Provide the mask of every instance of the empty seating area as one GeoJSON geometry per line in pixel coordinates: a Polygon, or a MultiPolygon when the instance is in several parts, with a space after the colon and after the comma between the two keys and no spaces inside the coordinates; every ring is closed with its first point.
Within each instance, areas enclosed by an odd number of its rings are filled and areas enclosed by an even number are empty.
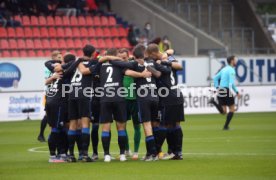
{"type": "Polygon", "coordinates": [[[73,16],[70,17],[66,16],[58,16],[54,17],[50,16],[46,17],[42,16],[37,17],[35,16],[16,16],[13,18],[23,23],[22,27],[8,28],[0,27],[0,56],[5,57],[42,57],[49,56],[52,50],[60,50],[63,52],[69,51],[78,55],[82,55],[81,50],[84,45],[88,43],[92,44],[98,49],[102,50],[113,47],[118,48],[131,48],[126,38],[127,36],[127,29],[116,24],[116,19],[112,16],[93,16],[95,17],[87,16],[88,17],[81,16],[77,17],[73,16]]]}

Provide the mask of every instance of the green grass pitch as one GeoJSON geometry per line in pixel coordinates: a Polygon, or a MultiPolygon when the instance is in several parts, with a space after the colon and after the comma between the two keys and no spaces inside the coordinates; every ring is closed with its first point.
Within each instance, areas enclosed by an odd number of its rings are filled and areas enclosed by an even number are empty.
{"type": "MultiPolygon", "coordinates": [[[[55,164],[48,163],[47,143],[39,143],[36,139],[39,128],[39,121],[4,122],[0,123],[0,179],[40,179],[117,179],[189,179],[251,179],[276,179],[276,113],[236,113],[231,124],[232,131],[221,131],[222,127],[226,117],[219,115],[186,115],[186,122],[182,124],[184,131],[184,143],[183,145],[184,161],[162,161],[150,162],[134,161],[120,162],[116,159],[110,163],[104,163],[100,153],[101,159],[97,162],[93,163],[55,164]],[[37,148],[36,152],[29,152],[28,149],[37,148]]],[[[111,149],[114,157],[118,155],[117,134],[113,126],[111,149]]],[[[128,122],[128,130],[130,137],[131,148],[133,148],[133,136],[132,123],[128,122]]],[[[145,151],[144,137],[142,137],[140,152],[142,155],[145,151]]],[[[102,147],[99,143],[99,151],[102,151],[102,147]]],[[[45,135],[50,131],[48,127],[45,135]]],[[[166,145],[162,149],[166,151],[166,145]]]]}

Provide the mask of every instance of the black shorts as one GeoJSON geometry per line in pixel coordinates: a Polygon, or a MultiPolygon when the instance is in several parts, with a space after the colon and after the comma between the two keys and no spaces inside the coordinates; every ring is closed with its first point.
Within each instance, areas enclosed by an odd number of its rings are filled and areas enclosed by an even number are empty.
{"type": "Polygon", "coordinates": [[[68,110],[68,116],[69,120],[77,120],[81,118],[86,117],[90,118],[91,112],[90,114],[91,109],[91,105],[90,100],[89,98],[82,98],[80,99],[69,99],[68,110]]]}
{"type": "Polygon", "coordinates": [[[62,104],[56,103],[48,103],[50,104],[46,104],[45,108],[47,116],[47,121],[50,127],[55,128],[60,128],[64,126],[68,121],[69,123],[68,116],[68,104],[66,103],[60,103],[62,104]]]}
{"type": "Polygon", "coordinates": [[[218,96],[217,94],[218,100],[220,105],[225,106],[230,106],[234,105],[234,96],[229,89],[230,88],[220,88],[218,91],[218,96]]]}
{"type": "Polygon", "coordinates": [[[158,102],[156,101],[140,101],[139,103],[138,101],[139,117],[139,121],[143,123],[143,122],[147,122],[152,121],[150,122],[156,121],[158,114],[158,102]]]}
{"type": "Polygon", "coordinates": [[[100,99],[95,97],[93,97],[91,101],[91,122],[94,123],[99,123],[100,115],[100,99]]]}
{"type": "Polygon", "coordinates": [[[155,120],[152,121],[157,122],[159,122],[159,124],[162,120],[162,116],[163,106],[160,105],[160,102],[158,106],[158,111],[157,116],[155,120]]]}
{"type": "Polygon", "coordinates": [[[126,122],[127,120],[126,103],[125,101],[122,101],[118,102],[101,102],[100,107],[100,122],[101,124],[108,123],[112,123],[113,121],[114,120],[118,122],[126,122]]]}
{"type": "Polygon", "coordinates": [[[127,120],[131,120],[132,118],[133,124],[140,124],[140,122],[138,116],[138,105],[136,100],[126,100],[127,112],[127,120]]]}
{"type": "Polygon", "coordinates": [[[178,122],[183,121],[185,121],[184,112],[184,108],[183,104],[179,104],[181,105],[167,105],[163,107],[162,112],[162,120],[161,124],[164,125],[174,125],[178,122]]]}

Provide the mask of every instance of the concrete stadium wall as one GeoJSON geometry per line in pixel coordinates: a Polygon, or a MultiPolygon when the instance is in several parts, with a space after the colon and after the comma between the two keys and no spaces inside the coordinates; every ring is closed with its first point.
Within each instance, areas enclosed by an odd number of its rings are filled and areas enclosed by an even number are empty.
{"type": "Polygon", "coordinates": [[[145,6],[137,1],[133,0],[117,0],[112,2],[112,10],[116,12],[119,16],[141,28],[144,27],[145,22],[150,22],[155,33],[162,37],[165,35],[168,35],[170,40],[171,40],[174,48],[178,53],[190,55],[194,56],[197,55],[197,47],[198,45],[197,38],[193,35],[187,32],[178,26],[175,25],[169,21],[161,15],[149,9],[145,6]]]}
{"type": "Polygon", "coordinates": [[[117,14],[130,22],[133,22],[141,28],[144,26],[145,22],[151,22],[153,26],[155,33],[161,36],[168,35],[172,42],[174,47],[179,54],[192,55],[197,55],[199,50],[212,49],[224,49],[226,48],[224,44],[188,23],[186,21],[163,9],[153,3],[149,1],[143,0],[117,0],[112,2],[112,8],[117,14]]]}
{"type": "Polygon", "coordinates": [[[268,32],[264,27],[262,21],[256,14],[254,5],[252,1],[250,0],[242,0],[244,1],[238,0],[232,0],[233,4],[235,5],[236,9],[238,9],[242,18],[243,18],[245,22],[247,22],[249,26],[250,26],[254,29],[255,33],[255,47],[260,48],[271,48],[275,51],[273,52],[276,53],[276,45],[272,40],[269,33],[268,32]]]}

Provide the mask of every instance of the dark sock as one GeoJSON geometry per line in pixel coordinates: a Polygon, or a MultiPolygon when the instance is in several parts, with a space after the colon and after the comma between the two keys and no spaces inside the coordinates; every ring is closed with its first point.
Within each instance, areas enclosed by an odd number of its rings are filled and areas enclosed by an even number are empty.
{"type": "Polygon", "coordinates": [[[126,143],[125,148],[128,152],[129,150],[129,139],[128,135],[127,130],[125,130],[126,132],[126,143]]]}
{"type": "Polygon", "coordinates": [[[68,133],[68,143],[69,155],[74,156],[74,147],[76,140],[76,131],[74,130],[69,130],[68,133]]]}
{"type": "Polygon", "coordinates": [[[111,138],[110,140],[111,135],[109,131],[102,131],[102,137],[101,135],[102,140],[102,144],[104,152],[104,155],[110,155],[109,149],[110,147],[110,142],[111,138]]]}
{"type": "Polygon", "coordinates": [[[120,154],[124,154],[125,150],[126,150],[127,136],[126,131],[124,130],[119,130],[118,133],[118,142],[120,150],[120,154]]]}
{"type": "Polygon", "coordinates": [[[226,120],[224,127],[225,128],[229,128],[229,125],[234,114],[233,112],[229,112],[227,115],[226,120]]]}
{"type": "Polygon", "coordinates": [[[156,139],[156,134],[159,130],[159,127],[153,127],[152,130],[154,138],[156,139]]]}
{"type": "Polygon", "coordinates": [[[67,154],[68,148],[68,139],[67,134],[68,130],[65,128],[64,127],[60,133],[61,143],[61,152],[59,153],[63,154],[67,154]]]}
{"type": "Polygon", "coordinates": [[[182,155],[182,150],[183,138],[183,134],[181,126],[176,126],[174,130],[174,136],[175,142],[174,140],[175,146],[174,154],[178,155],[182,155]]]}
{"type": "Polygon", "coordinates": [[[174,129],[171,128],[167,129],[167,136],[166,136],[168,147],[168,154],[173,153],[175,148],[174,147],[174,137],[173,130],[174,129]]]}
{"type": "Polygon", "coordinates": [[[162,151],[162,146],[166,138],[166,136],[167,128],[163,127],[159,127],[159,129],[156,134],[157,138],[155,139],[156,145],[156,149],[158,153],[162,151]]]}
{"type": "Polygon", "coordinates": [[[88,150],[90,142],[90,128],[82,128],[82,137],[81,135],[82,141],[82,155],[87,156],[88,156],[88,150]]]}
{"type": "Polygon", "coordinates": [[[214,105],[218,111],[222,114],[224,113],[222,106],[219,104],[214,100],[210,101],[210,103],[214,105]]]}
{"type": "Polygon", "coordinates": [[[156,156],[157,154],[155,142],[154,136],[150,135],[152,136],[147,136],[146,139],[146,143],[147,155],[152,155],[156,156]]]}
{"type": "Polygon", "coordinates": [[[94,154],[98,154],[98,149],[99,135],[98,136],[99,125],[97,124],[93,124],[91,134],[91,139],[93,148],[93,152],[94,154]]]}
{"type": "Polygon", "coordinates": [[[63,154],[64,154],[64,150],[62,144],[62,138],[60,130],[59,131],[57,134],[56,145],[57,143],[57,153],[58,155],[63,154]]]}
{"type": "Polygon", "coordinates": [[[140,144],[141,136],[141,129],[140,131],[141,127],[140,124],[136,124],[138,125],[134,125],[134,152],[138,152],[140,144]]]}
{"type": "Polygon", "coordinates": [[[39,136],[43,136],[44,138],[44,132],[47,125],[47,116],[45,115],[41,121],[40,127],[40,131],[39,136]]]}
{"type": "Polygon", "coordinates": [[[77,129],[79,130],[76,130],[76,141],[79,153],[79,155],[82,155],[82,138],[81,134],[82,136],[81,129],[77,129]]]}
{"type": "Polygon", "coordinates": [[[48,145],[50,153],[51,156],[55,156],[56,154],[57,146],[58,144],[59,132],[57,128],[52,128],[51,132],[48,139],[48,145]]]}

